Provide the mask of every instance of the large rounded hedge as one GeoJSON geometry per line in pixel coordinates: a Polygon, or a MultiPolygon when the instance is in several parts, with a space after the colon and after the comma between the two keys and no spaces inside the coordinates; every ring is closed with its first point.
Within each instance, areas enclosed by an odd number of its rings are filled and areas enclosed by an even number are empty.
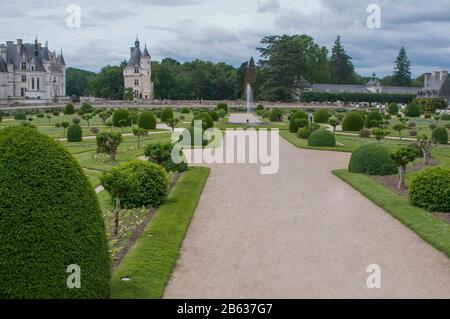
{"type": "Polygon", "coordinates": [[[434,128],[432,132],[432,138],[436,140],[438,144],[448,144],[448,133],[446,128],[442,126],[437,126],[439,127],[434,128]]]}
{"type": "Polygon", "coordinates": [[[160,205],[166,200],[168,192],[169,178],[164,168],[156,164],[148,162],[136,160],[122,164],[119,167],[124,170],[126,174],[130,174],[137,183],[137,187],[135,191],[126,195],[127,196],[122,197],[121,202],[123,206],[129,208],[144,207],[155,207],[160,205]]]}
{"type": "Polygon", "coordinates": [[[218,112],[214,110],[209,110],[208,113],[212,119],[214,121],[218,121],[220,117],[219,116],[218,112]]]}
{"type": "Polygon", "coordinates": [[[165,122],[169,120],[170,119],[174,118],[173,112],[171,108],[166,108],[161,111],[161,113],[160,118],[161,122],[165,122]]]}
{"type": "Polygon", "coordinates": [[[131,126],[131,122],[130,113],[128,110],[122,109],[121,109],[114,111],[114,112],[112,116],[112,122],[114,127],[121,127],[121,122],[122,120],[126,120],[127,126],[131,126]]]}
{"type": "Polygon", "coordinates": [[[195,123],[193,122],[201,120],[202,122],[202,126],[203,130],[206,130],[214,127],[214,123],[213,120],[210,115],[206,112],[200,112],[194,117],[191,123],[191,126],[194,126],[195,123]]]}
{"type": "Polygon", "coordinates": [[[417,101],[413,101],[407,105],[404,112],[406,116],[411,117],[420,117],[421,109],[420,105],[417,101]]]}
{"type": "Polygon", "coordinates": [[[382,121],[382,117],[379,111],[371,111],[367,116],[365,122],[365,127],[367,128],[371,128],[376,127],[379,122],[382,121]]]}
{"type": "Polygon", "coordinates": [[[320,130],[313,131],[309,137],[308,140],[308,145],[311,146],[327,146],[334,147],[336,146],[336,142],[335,135],[329,131],[324,129],[318,129],[320,130]]]}
{"type": "Polygon", "coordinates": [[[349,171],[355,173],[361,173],[371,175],[392,175],[397,173],[398,169],[396,163],[390,158],[389,154],[389,150],[383,146],[377,143],[368,143],[357,148],[352,154],[349,165],[349,171]]]}
{"type": "Polygon", "coordinates": [[[71,115],[75,113],[75,108],[73,104],[72,103],[68,103],[65,107],[63,111],[63,113],[67,115],[71,115]]]}
{"type": "Polygon", "coordinates": [[[82,129],[80,125],[78,124],[71,124],[67,129],[67,141],[70,142],[81,142],[82,140],[82,129]]]}
{"type": "Polygon", "coordinates": [[[279,108],[274,108],[270,111],[269,120],[272,122],[281,121],[283,115],[283,111],[279,108]]]}
{"type": "Polygon", "coordinates": [[[289,130],[292,134],[297,132],[299,128],[304,127],[309,123],[308,116],[309,115],[305,112],[300,110],[295,110],[297,111],[292,112],[289,122],[289,130]]]}
{"type": "Polygon", "coordinates": [[[94,189],[78,163],[62,144],[30,127],[17,126],[0,131],[0,286],[0,298],[107,298],[110,290],[110,259],[103,218],[94,189]],[[66,272],[68,265],[77,264],[81,270],[81,289],[67,289],[67,280],[70,274],[66,272]]]}
{"type": "Polygon", "coordinates": [[[409,192],[409,197],[412,204],[418,207],[424,208],[430,211],[446,212],[450,212],[450,169],[437,167],[435,168],[429,168],[419,173],[411,182],[409,192]]]}
{"type": "Polygon", "coordinates": [[[143,129],[150,130],[156,129],[156,118],[151,111],[145,111],[139,114],[137,123],[138,127],[143,129]]]}
{"type": "Polygon", "coordinates": [[[331,115],[329,111],[324,109],[321,109],[314,113],[314,122],[317,123],[327,123],[331,115]]]}
{"type": "Polygon", "coordinates": [[[364,128],[365,121],[364,117],[360,112],[356,111],[355,111],[348,112],[343,121],[342,126],[343,131],[355,131],[357,132],[364,128]]]}

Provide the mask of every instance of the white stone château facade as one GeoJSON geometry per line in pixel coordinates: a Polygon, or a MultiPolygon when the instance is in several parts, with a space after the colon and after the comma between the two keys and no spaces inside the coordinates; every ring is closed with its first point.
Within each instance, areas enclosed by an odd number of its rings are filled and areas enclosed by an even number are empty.
{"type": "Polygon", "coordinates": [[[23,43],[22,39],[17,39],[17,43],[10,41],[0,45],[0,100],[16,101],[22,103],[57,102],[65,98],[66,92],[66,66],[62,52],[58,56],[54,51],[50,51],[47,43],[43,47],[36,38],[35,43],[23,43]]]}
{"type": "Polygon", "coordinates": [[[154,100],[154,87],[151,78],[151,57],[145,45],[143,53],[140,49],[140,43],[138,39],[136,39],[134,47],[131,47],[130,58],[123,72],[125,89],[130,88],[132,89],[134,100],[154,100]]]}

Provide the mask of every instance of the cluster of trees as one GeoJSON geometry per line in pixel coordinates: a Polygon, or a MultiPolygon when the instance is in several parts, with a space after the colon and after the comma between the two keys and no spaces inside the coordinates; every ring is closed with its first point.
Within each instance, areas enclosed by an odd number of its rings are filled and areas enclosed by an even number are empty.
{"type": "MultiPolygon", "coordinates": [[[[152,77],[155,87],[155,99],[187,100],[198,99],[213,100],[242,99],[245,94],[245,87],[248,82],[252,85],[255,99],[274,101],[291,101],[297,94],[299,89],[303,88],[305,80],[311,83],[355,84],[366,84],[370,78],[359,76],[355,71],[352,59],[343,46],[338,35],[330,54],[326,47],[318,45],[311,36],[303,35],[284,35],[266,36],[261,40],[259,49],[260,59],[256,65],[253,59],[237,68],[224,63],[215,63],[198,60],[182,63],[170,58],[152,62],[152,77]]],[[[95,73],[73,68],[67,68],[67,94],[71,96],[94,95],[100,97],[114,99],[128,99],[133,96],[130,91],[124,90],[122,76],[126,61],[122,61],[121,65],[104,67],[99,73],[95,73]]],[[[411,63],[407,56],[406,50],[402,47],[396,60],[393,74],[380,80],[383,85],[397,85],[401,86],[422,85],[423,77],[412,80],[410,71],[411,63]]]]}

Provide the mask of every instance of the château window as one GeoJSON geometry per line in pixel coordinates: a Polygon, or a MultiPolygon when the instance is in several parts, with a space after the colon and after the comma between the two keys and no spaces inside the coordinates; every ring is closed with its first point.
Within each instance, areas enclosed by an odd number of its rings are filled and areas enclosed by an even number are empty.
{"type": "Polygon", "coordinates": [[[134,73],[139,73],[139,66],[135,66],[134,71],[134,73]]]}
{"type": "Polygon", "coordinates": [[[40,90],[40,78],[37,78],[37,90],[40,90]]]}
{"type": "Polygon", "coordinates": [[[33,77],[32,79],[32,90],[36,89],[35,88],[35,81],[33,77]]]}
{"type": "Polygon", "coordinates": [[[22,76],[22,83],[25,83],[26,81],[26,76],[22,76]]]}
{"type": "Polygon", "coordinates": [[[26,70],[26,62],[22,62],[21,64],[21,68],[22,70],[26,70]]]}
{"type": "Polygon", "coordinates": [[[23,88],[21,88],[21,96],[24,97],[25,95],[25,89],[23,88]]]}
{"type": "Polygon", "coordinates": [[[139,85],[139,80],[137,79],[134,80],[134,85],[137,86],[139,85]]]}

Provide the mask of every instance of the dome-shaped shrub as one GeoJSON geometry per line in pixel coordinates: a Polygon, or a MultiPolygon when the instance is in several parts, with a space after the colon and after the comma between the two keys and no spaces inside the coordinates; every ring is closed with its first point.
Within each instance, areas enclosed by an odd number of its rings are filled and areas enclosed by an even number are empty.
{"type": "Polygon", "coordinates": [[[272,122],[281,121],[282,115],[283,115],[283,111],[279,108],[274,108],[270,111],[269,120],[272,122]]]}
{"type": "Polygon", "coordinates": [[[314,113],[314,122],[317,123],[327,123],[331,115],[328,110],[322,109],[320,109],[314,113]]]}
{"type": "Polygon", "coordinates": [[[17,111],[14,115],[14,119],[17,120],[26,120],[26,114],[22,111],[17,111]]]}
{"type": "Polygon", "coordinates": [[[109,296],[110,258],[102,215],[95,192],[84,172],[72,155],[61,144],[31,128],[18,126],[0,131],[0,286],[0,298],[105,298],[109,296]],[[81,289],[67,289],[67,280],[70,274],[66,272],[68,265],[77,264],[81,270],[81,289]]]}
{"type": "Polygon", "coordinates": [[[324,129],[320,129],[311,133],[311,134],[308,139],[308,145],[311,146],[327,146],[334,147],[336,146],[336,142],[335,135],[329,131],[324,129]]]}
{"type": "Polygon", "coordinates": [[[208,110],[208,113],[212,119],[213,121],[217,121],[219,120],[219,116],[218,112],[214,110],[210,110],[209,112],[208,110]]]}
{"type": "Polygon", "coordinates": [[[432,132],[432,138],[436,140],[438,144],[448,144],[448,133],[445,127],[441,126],[437,126],[439,127],[434,128],[432,132]]]}
{"type": "Polygon", "coordinates": [[[67,115],[71,115],[75,113],[75,108],[73,104],[72,103],[68,103],[65,107],[63,111],[63,113],[67,115]]]}
{"type": "Polygon", "coordinates": [[[138,117],[138,121],[137,123],[138,127],[143,129],[150,130],[156,129],[156,118],[151,111],[145,111],[141,113],[140,113],[138,117]]]}
{"type": "Polygon", "coordinates": [[[396,174],[398,170],[396,163],[390,158],[388,149],[377,143],[369,143],[361,146],[353,152],[350,160],[349,167],[349,171],[355,173],[361,173],[371,175],[389,175],[396,174]]]}
{"type": "Polygon", "coordinates": [[[416,101],[413,101],[407,105],[404,112],[406,116],[411,117],[419,117],[421,112],[420,104],[416,101]]]}
{"type": "Polygon", "coordinates": [[[399,108],[397,103],[391,102],[390,104],[389,102],[388,109],[388,114],[393,115],[397,115],[399,112],[399,108]]]}
{"type": "Polygon", "coordinates": [[[123,206],[130,208],[147,206],[145,207],[156,207],[163,203],[166,199],[168,192],[169,178],[164,168],[156,164],[148,162],[136,160],[122,164],[119,167],[124,170],[128,174],[130,174],[137,183],[137,187],[135,191],[124,196],[121,200],[123,206]]]}
{"type": "Polygon", "coordinates": [[[160,118],[161,122],[165,122],[170,119],[174,118],[173,112],[171,108],[166,108],[161,111],[161,113],[160,118]]]}
{"type": "Polygon", "coordinates": [[[347,114],[343,120],[342,127],[343,131],[353,131],[357,132],[364,128],[364,121],[365,121],[364,117],[360,112],[356,111],[352,111],[348,113],[347,114]]]}
{"type": "Polygon", "coordinates": [[[289,131],[292,133],[296,133],[300,127],[305,127],[309,122],[308,118],[308,114],[306,112],[299,110],[297,110],[292,112],[290,117],[289,124],[289,131]]]}
{"type": "Polygon", "coordinates": [[[222,103],[218,103],[216,107],[216,110],[220,110],[220,109],[224,110],[227,115],[228,111],[228,104],[226,103],[220,102],[222,103]]]}
{"type": "Polygon", "coordinates": [[[410,200],[413,205],[432,211],[445,212],[450,212],[450,169],[437,167],[435,168],[429,168],[419,173],[412,181],[410,185],[409,194],[410,200]]]}
{"type": "Polygon", "coordinates": [[[313,132],[319,129],[320,129],[320,125],[315,123],[312,123],[308,124],[304,127],[298,129],[297,133],[297,137],[304,139],[308,139],[312,133],[313,132]]]}
{"type": "Polygon", "coordinates": [[[82,129],[80,125],[78,124],[71,124],[67,129],[67,141],[70,142],[81,142],[82,140],[82,129]]]}
{"type": "Polygon", "coordinates": [[[382,122],[382,117],[379,111],[371,111],[367,116],[365,122],[365,127],[368,128],[372,128],[376,126],[381,120],[382,122]]]}
{"type": "Polygon", "coordinates": [[[190,109],[187,107],[183,107],[180,109],[180,113],[184,114],[188,114],[190,113],[190,109]]]}
{"type": "Polygon", "coordinates": [[[138,120],[138,111],[129,111],[130,114],[129,117],[130,120],[133,125],[136,125],[138,120]]]}
{"type": "Polygon", "coordinates": [[[200,112],[194,117],[192,121],[191,126],[194,126],[194,122],[197,121],[201,120],[202,122],[203,131],[214,127],[214,123],[210,115],[206,112],[200,112]]]}
{"type": "Polygon", "coordinates": [[[126,120],[127,125],[125,126],[131,126],[131,122],[130,113],[128,110],[122,109],[120,109],[113,112],[112,118],[113,126],[116,127],[121,127],[121,120],[126,120]]]}

